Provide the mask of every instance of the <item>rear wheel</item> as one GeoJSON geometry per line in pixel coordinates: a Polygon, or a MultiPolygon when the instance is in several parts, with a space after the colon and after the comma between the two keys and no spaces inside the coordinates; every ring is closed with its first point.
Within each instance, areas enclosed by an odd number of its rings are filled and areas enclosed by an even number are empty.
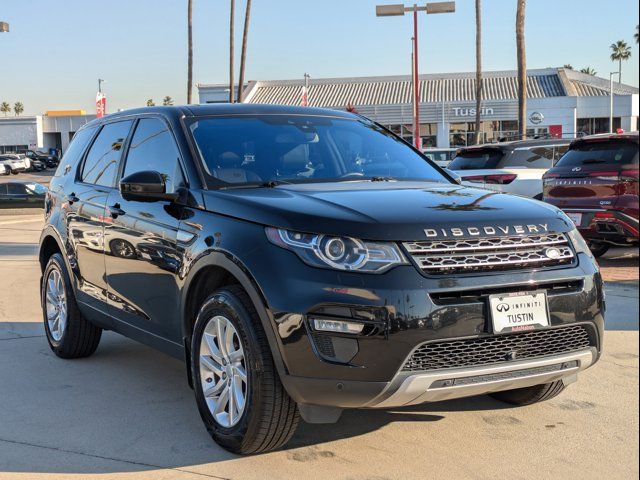
{"type": "Polygon", "coordinates": [[[100,341],[102,329],[94,325],[84,318],[78,308],[63,258],[57,253],[50,258],[44,271],[41,289],[44,325],[47,338],[51,350],[58,356],[66,359],[86,357],[94,353],[100,341]]]}
{"type": "Polygon", "coordinates": [[[231,286],[219,290],[205,300],[197,316],[191,346],[191,368],[197,405],[206,427],[213,439],[221,446],[234,453],[251,454],[277,449],[287,443],[295,431],[299,418],[297,405],[288,395],[280,381],[261,322],[246,292],[238,286],[231,286]]]}
{"type": "Polygon", "coordinates": [[[594,256],[594,257],[598,258],[606,254],[611,247],[609,244],[603,243],[594,242],[590,242],[589,244],[589,248],[594,256]]]}
{"type": "Polygon", "coordinates": [[[557,396],[566,388],[562,381],[556,381],[550,383],[517,389],[491,393],[490,396],[500,401],[514,405],[520,406],[524,406],[533,404],[548,400],[557,396]]]}

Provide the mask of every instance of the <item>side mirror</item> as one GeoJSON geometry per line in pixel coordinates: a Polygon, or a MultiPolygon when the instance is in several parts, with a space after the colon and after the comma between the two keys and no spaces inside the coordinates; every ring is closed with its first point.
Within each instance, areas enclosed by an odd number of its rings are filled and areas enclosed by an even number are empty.
{"type": "Polygon", "coordinates": [[[175,200],[178,196],[173,193],[167,193],[165,178],[162,174],[156,171],[139,171],[131,174],[121,180],[119,186],[122,197],[126,200],[150,201],[161,200],[175,200]]]}
{"type": "Polygon", "coordinates": [[[462,184],[462,177],[457,173],[453,171],[448,169],[444,169],[447,174],[452,178],[454,182],[460,185],[462,184]]]}

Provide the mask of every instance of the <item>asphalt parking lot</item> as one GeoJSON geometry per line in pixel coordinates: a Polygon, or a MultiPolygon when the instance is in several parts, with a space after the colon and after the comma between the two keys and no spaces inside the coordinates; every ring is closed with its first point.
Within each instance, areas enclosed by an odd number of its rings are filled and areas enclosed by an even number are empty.
{"type": "Polygon", "coordinates": [[[595,478],[638,478],[638,250],[612,250],[602,261],[607,288],[609,306],[604,358],[561,396],[547,403],[516,409],[483,397],[384,411],[347,411],[337,425],[302,425],[286,450],[245,458],[235,456],[214,445],[201,423],[181,362],[107,331],[94,357],[67,362],[54,356],[44,339],[38,293],[39,268],[35,257],[42,220],[40,215],[0,216],[0,479],[80,478],[183,479],[191,478],[248,479],[328,478],[357,480],[425,478],[595,478]]]}

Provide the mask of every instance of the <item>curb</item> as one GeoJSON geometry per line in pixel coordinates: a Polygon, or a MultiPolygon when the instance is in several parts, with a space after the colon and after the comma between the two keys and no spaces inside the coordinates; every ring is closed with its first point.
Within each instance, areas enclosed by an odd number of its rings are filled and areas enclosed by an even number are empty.
{"type": "Polygon", "coordinates": [[[30,208],[8,209],[4,209],[0,208],[0,217],[10,216],[17,215],[32,215],[37,216],[35,215],[43,216],[44,212],[44,208],[30,208]]]}

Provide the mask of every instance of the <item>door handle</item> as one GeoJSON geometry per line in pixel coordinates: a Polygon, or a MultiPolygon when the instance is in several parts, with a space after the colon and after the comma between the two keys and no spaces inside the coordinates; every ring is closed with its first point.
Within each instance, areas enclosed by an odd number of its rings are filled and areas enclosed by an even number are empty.
{"type": "Polygon", "coordinates": [[[71,205],[74,203],[79,201],[80,199],[74,194],[76,193],[70,193],[66,198],[66,199],[70,206],[71,205]]]}
{"type": "Polygon", "coordinates": [[[120,208],[120,204],[119,203],[115,203],[114,205],[108,207],[110,212],[111,217],[115,219],[119,216],[125,215],[126,212],[120,208]]]}

